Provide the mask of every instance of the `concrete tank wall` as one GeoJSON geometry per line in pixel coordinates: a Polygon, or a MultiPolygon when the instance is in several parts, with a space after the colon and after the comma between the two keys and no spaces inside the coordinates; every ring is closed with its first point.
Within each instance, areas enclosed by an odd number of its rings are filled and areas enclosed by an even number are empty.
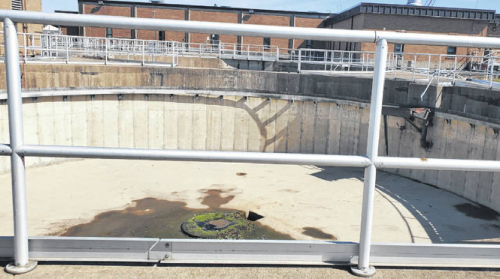
{"type": "MultiPolygon", "coordinates": [[[[279,98],[253,97],[227,95],[222,98],[218,95],[177,95],[171,95],[167,89],[163,94],[125,94],[57,96],[29,98],[24,99],[25,140],[26,144],[126,147],[189,150],[214,150],[235,151],[364,155],[366,148],[366,136],[368,128],[369,108],[363,103],[319,99],[293,102],[279,98]]],[[[438,114],[429,132],[429,137],[435,144],[429,152],[420,147],[420,134],[399,117],[388,117],[388,132],[389,156],[500,160],[498,133],[493,129],[452,115],[438,114]]],[[[394,173],[447,190],[494,209],[500,212],[500,174],[441,171],[395,170],[394,173]]],[[[8,142],[7,107],[5,103],[0,105],[0,142],[8,142]]],[[[32,166],[56,162],[62,159],[42,158],[27,158],[27,165],[32,166]]],[[[8,171],[9,159],[3,156],[0,160],[0,172],[8,171]]],[[[385,155],[385,137],[382,131],[379,151],[381,155],[385,155]]]]}
{"type": "MultiPolygon", "coordinates": [[[[371,82],[370,78],[320,76],[265,72],[206,69],[59,65],[26,65],[23,70],[24,88],[31,88],[24,101],[26,143],[180,149],[257,151],[274,152],[344,154],[365,155],[371,82]],[[138,88],[134,94],[71,90],[67,92],[55,91],[36,91],[40,88],[123,88],[138,88]],[[145,90],[158,89],[145,96],[145,90]],[[200,95],[198,99],[193,98],[195,93],[200,95]],[[225,95],[221,101],[218,95],[225,95]]],[[[498,135],[500,114],[498,98],[492,90],[457,87],[442,88],[431,86],[422,101],[419,97],[426,86],[399,80],[387,80],[384,101],[388,105],[438,106],[434,124],[429,129],[428,139],[435,143],[429,151],[420,146],[420,134],[401,118],[388,116],[388,147],[390,156],[429,158],[443,158],[500,160],[498,135]]],[[[445,189],[494,209],[500,212],[500,174],[410,170],[396,170],[399,175],[445,189]]],[[[8,130],[5,103],[0,103],[0,142],[8,143],[8,130]]],[[[28,165],[52,162],[51,159],[27,158],[28,165]]],[[[7,158],[0,158],[0,171],[6,171],[9,166],[7,158]]],[[[380,154],[385,156],[385,136],[381,132],[380,154]]],[[[4,86],[4,75],[0,73],[0,86],[4,86]]],[[[6,97],[0,93],[0,99],[6,97]]]]}

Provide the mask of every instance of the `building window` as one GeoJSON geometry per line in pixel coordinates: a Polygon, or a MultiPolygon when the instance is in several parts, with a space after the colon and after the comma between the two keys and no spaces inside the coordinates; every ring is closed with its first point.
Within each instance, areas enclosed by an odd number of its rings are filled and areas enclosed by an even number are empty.
{"type": "Polygon", "coordinates": [[[112,38],[113,36],[112,28],[108,28],[110,27],[106,28],[106,38],[112,38]]]}
{"type": "Polygon", "coordinates": [[[395,44],[394,47],[394,52],[397,53],[403,53],[404,51],[404,44],[395,44]]]}
{"type": "Polygon", "coordinates": [[[159,41],[165,41],[166,38],[165,31],[159,31],[159,35],[158,37],[159,41]]]}
{"type": "Polygon", "coordinates": [[[267,38],[263,38],[263,41],[264,49],[269,49],[271,45],[271,38],[265,37],[267,38]]]}
{"type": "Polygon", "coordinates": [[[219,34],[214,34],[210,35],[210,44],[219,44],[220,39],[219,34]]]}
{"type": "Polygon", "coordinates": [[[306,48],[312,49],[310,48],[312,48],[312,40],[307,40],[306,43],[306,48]]]}
{"type": "Polygon", "coordinates": [[[23,10],[22,1],[23,0],[12,0],[11,5],[12,10],[23,10]]]}
{"type": "Polygon", "coordinates": [[[448,46],[447,49],[447,55],[456,55],[457,53],[457,47],[452,47],[448,46]]]}

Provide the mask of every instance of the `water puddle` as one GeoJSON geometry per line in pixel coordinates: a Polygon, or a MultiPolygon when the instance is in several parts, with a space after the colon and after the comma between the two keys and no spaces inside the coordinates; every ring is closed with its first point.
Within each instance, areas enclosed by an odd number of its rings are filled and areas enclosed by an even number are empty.
{"type": "Polygon", "coordinates": [[[462,203],[464,204],[459,204],[454,206],[457,210],[465,214],[466,216],[478,219],[489,221],[493,221],[498,220],[499,214],[493,210],[486,207],[469,203],[462,203]]]}
{"type": "MultiPolygon", "coordinates": [[[[129,207],[123,210],[117,210],[102,213],[98,215],[91,222],[71,227],[61,236],[92,237],[141,237],[162,238],[183,239],[190,238],[181,231],[181,224],[196,215],[213,211],[214,208],[218,212],[234,212],[239,210],[231,209],[220,209],[220,206],[227,203],[232,200],[235,196],[220,197],[224,192],[220,190],[204,190],[206,194],[202,201],[202,204],[209,206],[211,210],[194,209],[188,208],[184,202],[176,202],[151,198],[147,198],[135,201],[135,206],[129,207]]],[[[254,222],[254,228],[252,232],[246,235],[246,239],[256,239],[289,240],[293,239],[288,235],[282,234],[267,226],[262,225],[258,222],[254,222]]]]}
{"type": "Polygon", "coordinates": [[[319,229],[310,227],[304,227],[303,230],[303,234],[309,236],[319,239],[332,240],[337,240],[337,239],[334,235],[326,233],[319,229]]]}

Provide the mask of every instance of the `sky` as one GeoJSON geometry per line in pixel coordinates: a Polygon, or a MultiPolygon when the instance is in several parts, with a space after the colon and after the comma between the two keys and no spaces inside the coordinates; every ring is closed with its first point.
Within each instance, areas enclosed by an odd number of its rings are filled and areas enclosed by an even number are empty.
{"type": "MultiPolygon", "coordinates": [[[[310,11],[332,13],[337,13],[347,9],[356,5],[359,2],[350,0],[310,0],[306,1],[302,0],[241,0],[237,1],[233,0],[165,0],[164,3],[179,4],[187,4],[212,6],[216,4],[219,6],[228,6],[259,9],[274,9],[283,10],[306,11],[310,11]]],[[[500,14],[500,0],[436,0],[434,6],[445,7],[471,8],[495,10],[500,14]]],[[[44,12],[52,12],[56,10],[78,11],[77,0],[42,0],[42,8],[44,12]]],[[[396,4],[406,4],[408,0],[362,0],[361,2],[377,3],[396,4]]],[[[144,1],[136,0],[132,2],[150,2],[144,1]]],[[[429,0],[422,0],[423,4],[429,0]]]]}

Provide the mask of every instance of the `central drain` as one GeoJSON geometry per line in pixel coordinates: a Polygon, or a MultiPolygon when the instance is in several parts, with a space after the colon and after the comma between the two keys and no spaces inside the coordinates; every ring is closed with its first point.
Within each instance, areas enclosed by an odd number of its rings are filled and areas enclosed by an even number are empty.
{"type": "Polygon", "coordinates": [[[243,212],[214,212],[212,213],[207,213],[198,215],[188,220],[181,225],[182,232],[191,237],[207,239],[245,239],[249,233],[253,232],[255,226],[246,219],[243,212]]]}

